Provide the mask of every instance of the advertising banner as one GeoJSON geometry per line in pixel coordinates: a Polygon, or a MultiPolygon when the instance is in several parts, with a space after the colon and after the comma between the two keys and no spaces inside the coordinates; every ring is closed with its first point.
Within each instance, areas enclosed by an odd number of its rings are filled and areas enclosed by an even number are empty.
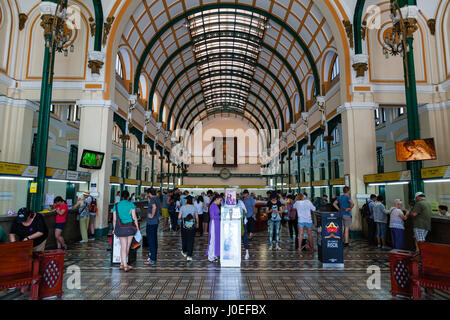
{"type": "Polygon", "coordinates": [[[322,242],[322,260],[323,268],[344,268],[343,251],[343,237],[342,214],[338,212],[321,212],[322,242]]]}

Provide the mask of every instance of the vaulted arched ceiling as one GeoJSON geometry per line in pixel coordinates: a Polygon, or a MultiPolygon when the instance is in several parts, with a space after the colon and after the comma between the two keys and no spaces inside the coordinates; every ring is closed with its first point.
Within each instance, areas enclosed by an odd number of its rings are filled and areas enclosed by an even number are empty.
{"type": "Polygon", "coordinates": [[[172,118],[176,126],[190,126],[195,118],[201,119],[212,113],[221,114],[229,111],[244,116],[262,117],[255,125],[284,129],[294,118],[294,99],[298,93],[303,107],[306,80],[310,75],[314,76],[316,95],[320,92],[319,66],[325,52],[331,48],[336,48],[331,30],[320,11],[311,0],[290,0],[256,1],[251,2],[239,0],[232,3],[228,2],[211,1],[207,4],[194,0],[143,0],[137,7],[126,26],[122,35],[120,46],[129,50],[136,66],[134,90],[137,94],[140,74],[144,71],[150,76],[149,110],[153,100],[151,95],[156,94],[160,97],[159,118],[169,130],[169,122],[172,118]],[[162,111],[165,106],[167,111],[165,120],[162,111]]]}

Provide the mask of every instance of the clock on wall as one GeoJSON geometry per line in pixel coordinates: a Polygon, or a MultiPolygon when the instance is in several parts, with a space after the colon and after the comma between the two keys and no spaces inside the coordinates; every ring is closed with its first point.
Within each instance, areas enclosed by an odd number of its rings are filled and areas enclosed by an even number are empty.
{"type": "Polygon", "coordinates": [[[230,178],[231,174],[231,173],[228,168],[225,168],[221,169],[221,170],[219,174],[220,178],[224,179],[225,180],[229,178],[230,178]]]}

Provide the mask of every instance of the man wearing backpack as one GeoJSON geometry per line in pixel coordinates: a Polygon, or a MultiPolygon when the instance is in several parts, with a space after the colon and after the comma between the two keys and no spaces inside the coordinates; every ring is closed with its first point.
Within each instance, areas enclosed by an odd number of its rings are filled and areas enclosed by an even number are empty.
{"type": "Polygon", "coordinates": [[[368,230],[368,237],[369,245],[374,246],[378,245],[375,237],[376,233],[376,224],[374,220],[374,214],[373,210],[377,196],[375,194],[371,194],[369,199],[367,203],[367,208],[365,211],[363,205],[362,213],[363,217],[365,215],[367,216],[368,230]],[[368,212],[364,213],[364,212],[368,210],[368,212]]]}
{"type": "Polygon", "coordinates": [[[344,247],[349,247],[350,243],[349,242],[349,234],[350,228],[352,224],[352,210],[354,206],[354,203],[351,198],[350,187],[345,186],[343,189],[344,194],[338,197],[333,204],[336,209],[342,213],[343,217],[344,239],[344,247]]]}

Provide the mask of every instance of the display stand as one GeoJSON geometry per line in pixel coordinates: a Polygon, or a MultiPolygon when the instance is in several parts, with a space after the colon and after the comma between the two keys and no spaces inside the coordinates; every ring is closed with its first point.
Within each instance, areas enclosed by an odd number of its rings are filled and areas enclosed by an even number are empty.
{"type": "Polygon", "coordinates": [[[221,211],[221,218],[220,257],[221,267],[241,267],[241,214],[239,206],[222,206],[221,211]]]}
{"type": "Polygon", "coordinates": [[[338,212],[321,212],[321,229],[320,240],[321,244],[319,248],[321,255],[319,253],[319,259],[321,260],[323,268],[344,268],[343,245],[343,235],[342,214],[338,212]]]}

